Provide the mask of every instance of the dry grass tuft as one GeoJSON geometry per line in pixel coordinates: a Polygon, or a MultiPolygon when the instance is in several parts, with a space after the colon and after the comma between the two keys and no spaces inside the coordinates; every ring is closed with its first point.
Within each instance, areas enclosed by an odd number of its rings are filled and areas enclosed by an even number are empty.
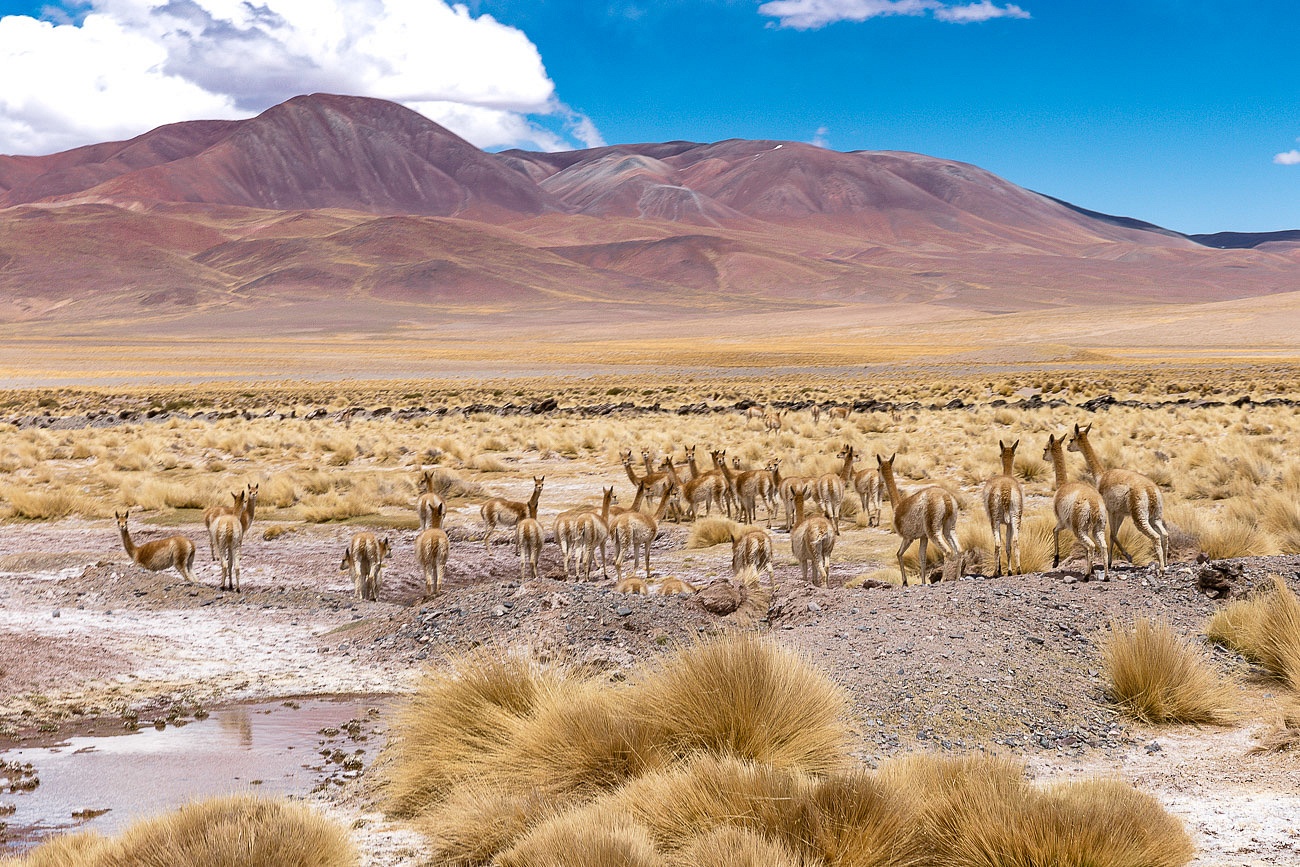
{"type": "Polygon", "coordinates": [[[689,549],[697,549],[706,548],[725,543],[730,544],[733,537],[742,531],[742,526],[729,518],[711,516],[698,519],[691,524],[685,547],[689,549]]]}
{"type": "Polygon", "coordinates": [[[477,867],[490,861],[497,853],[502,852],[534,826],[556,814],[562,806],[535,790],[507,792],[479,783],[467,782],[455,789],[448,798],[423,813],[417,821],[417,826],[429,840],[433,856],[432,862],[447,867],[477,867]]]}
{"type": "Polygon", "coordinates": [[[1276,552],[1276,544],[1257,520],[1230,512],[1218,515],[1177,502],[1166,507],[1166,522],[1171,532],[1171,544],[1174,537],[1181,534],[1189,539],[1192,547],[1213,559],[1268,555],[1276,552]]]}
{"type": "Polygon", "coordinates": [[[646,829],[626,819],[615,817],[601,823],[591,823],[582,812],[563,815],[545,824],[492,862],[500,867],[621,867],[666,867],[666,862],[656,848],[646,829]]]}
{"type": "Polygon", "coordinates": [[[0,492],[0,498],[8,502],[10,510],[14,516],[32,520],[52,520],[66,517],[78,511],[84,499],[68,488],[40,489],[28,489],[15,486],[8,486],[0,492]]]}
{"type": "Polygon", "coordinates": [[[476,482],[465,480],[453,471],[439,467],[430,470],[433,492],[447,499],[456,498],[467,498],[483,496],[485,491],[482,486],[476,482]]]}
{"type": "Polygon", "coordinates": [[[1292,751],[1300,752],[1300,705],[1294,705],[1276,721],[1271,729],[1259,738],[1259,743],[1248,752],[1252,755],[1256,755],[1292,751]]]}
{"type": "Polygon", "coordinates": [[[797,851],[778,840],[758,832],[734,826],[721,826],[690,840],[671,862],[676,867],[812,867],[820,862],[810,861],[797,851]]]}
{"type": "Polygon", "coordinates": [[[398,816],[412,816],[446,798],[456,784],[480,775],[485,757],[496,756],[517,729],[519,719],[533,710],[544,689],[562,679],[560,674],[542,669],[523,659],[497,656],[486,650],[450,662],[446,667],[428,672],[410,703],[397,718],[394,728],[403,734],[391,741],[386,753],[388,810],[398,816]]]}
{"type": "Polygon", "coordinates": [[[126,867],[336,867],[354,867],[359,860],[345,830],[305,805],[234,794],[191,804],[176,811],[134,822],[119,838],[104,838],[94,834],[80,834],[52,840],[32,851],[23,863],[32,867],[126,867]]]}
{"type": "Polygon", "coordinates": [[[22,857],[12,859],[0,859],[0,864],[18,867],[96,867],[109,864],[107,858],[113,850],[114,841],[94,831],[61,834],[48,839],[22,857]]]}
{"type": "Polygon", "coordinates": [[[914,798],[911,809],[920,812],[922,863],[947,867],[990,867],[994,865],[1073,867],[1180,867],[1193,857],[1194,849],[1184,827],[1153,798],[1120,781],[1102,780],[1065,784],[1040,790],[1026,782],[1022,766],[1007,760],[984,756],[948,757],[919,755],[889,762],[881,768],[880,776],[914,798]]]}
{"type": "Polygon", "coordinates": [[[1228,604],[1213,615],[1207,628],[1207,635],[1211,640],[1224,645],[1240,653],[1250,661],[1258,663],[1295,690],[1300,690],[1300,600],[1280,576],[1273,575],[1271,588],[1228,604]]]}
{"type": "Polygon", "coordinates": [[[1146,723],[1196,723],[1225,724],[1233,719],[1234,691],[1213,669],[1202,652],[1177,636],[1167,624],[1143,618],[1138,620],[1130,630],[1122,630],[1114,623],[1102,644],[1102,657],[1110,682],[1109,695],[1126,713],[1146,723]]]}
{"type": "Polygon", "coordinates": [[[503,744],[484,773],[497,785],[510,790],[535,789],[549,796],[586,797],[610,789],[667,763],[668,756],[651,725],[628,711],[627,689],[572,676],[549,683],[541,690],[531,711],[519,720],[511,737],[503,744]]]}
{"type": "Polygon", "coordinates": [[[767,763],[779,768],[793,768],[812,773],[826,773],[845,766],[847,752],[846,697],[842,690],[796,652],[753,634],[742,633],[703,642],[664,659],[634,685],[632,711],[656,730],[656,740],[680,757],[701,751],[767,763]]]}
{"type": "Polygon", "coordinates": [[[707,754],[671,770],[637,779],[597,804],[582,811],[589,820],[605,815],[626,815],[648,829],[659,849],[671,852],[687,845],[692,839],[721,827],[738,827],[794,843],[807,837],[811,819],[809,797],[812,781],[805,773],[707,754]]]}

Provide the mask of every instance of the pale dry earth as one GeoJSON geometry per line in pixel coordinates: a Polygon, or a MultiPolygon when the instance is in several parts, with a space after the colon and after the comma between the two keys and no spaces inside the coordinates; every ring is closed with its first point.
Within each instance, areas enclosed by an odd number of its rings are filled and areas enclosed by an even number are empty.
{"type": "Polygon", "coordinates": [[[529,318],[462,316],[450,321],[397,320],[358,331],[349,328],[365,311],[343,305],[331,315],[315,303],[259,311],[257,330],[245,319],[199,314],[74,327],[55,321],[0,328],[0,387],[19,388],[67,384],[134,385],[208,381],[288,380],[473,379],[514,376],[588,377],[614,373],[716,376],[720,368],[733,375],[806,374],[808,364],[818,365],[818,377],[882,370],[900,360],[944,365],[952,373],[996,372],[1010,365],[1081,367],[1139,362],[1282,361],[1300,357],[1300,292],[1201,304],[1062,309],[994,315],[931,304],[863,304],[811,308],[798,311],[657,316],[642,309],[614,307],[553,317],[542,328],[529,318]],[[257,338],[270,327],[276,338],[257,338]]]}

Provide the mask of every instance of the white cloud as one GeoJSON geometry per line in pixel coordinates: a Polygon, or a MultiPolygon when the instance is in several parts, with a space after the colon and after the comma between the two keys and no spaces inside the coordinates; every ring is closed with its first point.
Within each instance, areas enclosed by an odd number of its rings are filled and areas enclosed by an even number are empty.
{"type": "Polygon", "coordinates": [[[1011,18],[1028,19],[1031,15],[1015,4],[1008,4],[1001,8],[989,0],[979,0],[981,1],[960,6],[947,6],[935,10],[934,17],[939,20],[956,23],[965,23],[980,22],[998,18],[1011,18]]]}
{"type": "Polygon", "coordinates": [[[828,147],[829,143],[828,137],[829,128],[823,125],[818,127],[810,143],[817,147],[824,148],[828,147]]]}
{"type": "Polygon", "coordinates": [[[592,121],[560,102],[536,47],[521,31],[441,0],[103,0],[90,0],[91,10],[81,22],[57,24],[24,16],[0,17],[0,63],[6,82],[0,90],[0,152],[46,152],[89,142],[128,137],[164,123],[188,119],[247,116],[300,93],[324,91],[390,99],[424,112],[481,147],[516,145],[563,149],[574,144],[530,118],[556,118],[583,146],[601,139],[592,121]]]}
{"type": "Polygon", "coordinates": [[[1279,153],[1274,156],[1273,163],[1280,165],[1300,165],[1300,150],[1292,149],[1291,151],[1279,153]]]}
{"type": "Polygon", "coordinates": [[[999,6],[989,0],[957,5],[936,0],[770,0],[759,7],[760,14],[777,19],[780,26],[803,30],[820,28],[839,21],[859,22],[882,16],[920,16],[929,14],[938,20],[954,23],[968,23],[1004,17],[1013,18],[1030,18],[1029,14],[1015,4],[999,6]]]}

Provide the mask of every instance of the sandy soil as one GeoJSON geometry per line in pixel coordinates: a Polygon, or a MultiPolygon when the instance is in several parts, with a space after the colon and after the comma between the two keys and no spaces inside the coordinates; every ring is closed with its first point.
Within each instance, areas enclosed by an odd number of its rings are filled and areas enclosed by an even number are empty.
{"type": "MultiPolygon", "coordinates": [[[[710,614],[695,597],[623,596],[608,581],[564,582],[556,548],[548,544],[540,580],[520,584],[513,548],[505,539],[485,551],[467,514],[457,516],[449,588],[438,598],[424,599],[411,554],[413,531],[393,531],[395,549],[379,602],[357,602],[338,563],[350,526],[310,526],[266,542],[256,531],[247,537],[242,594],[217,591],[218,571],[200,542],[197,585],[170,573],[147,573],[126,560],[111,522],[74,520],[4,527],[0,565],[0,745],[58,738],[97,718],[148,720],[181,702],[194,707],[238,700],[341,693],[399,694],[411,691],[425,662],[485,641],[527,645],[539,654],[580,658],[619,671],[667,646],[734,625],[758,625],[808,654],[850,692],[858,723],[859,755],[868,763],[912,749],[964,750],[982,747],[1024,757],[1040,780],[1115,773],[1154,793],[1175,813],[1186,819],[1201,850],[1196,865],[1300,864],[1300,755],[1246,756],[1253,739],[1282,700],[1281,690],[1226,653],[1215,652],[1219,665],[1241,677],[1254,713],[1240,728],[1151,730],[1125,721],[1104,700],[1097,649],[1098,636],[1110,620],[1155,614],[1194,634],[1215,604],[1194,592],[1192,565],[1178,565],[1159,583],[1148,570],[1121,569],[1113,582],[1067,583],[1068,573],[954,581],[923,587],[845,590],[816,588],[800,581],[784,532],[776,532],[779,590],[769,599],[760,592],[732,616],[710,614]]],[[[319,796],[353,827],[371,865],[418,864],[420,838],[380,816],[363,782],[319,796]]],[[[669,524],[654,548],[655,577],[673,575],[704,585],[729,572],[729,547],[684,550],[685,528],[669,524]]],[[[1272,569],[1289,575],[1297,557],[1250,562],[1248,581],[1272,569]]],[[[846,532],[845,549],[884,530],[857,528],[846,532]]],[[[140,523],[137,541],[170,532],[140,523]]],[[[834,576],[842,581],[859,570],[842,565],[834,576]]]]}

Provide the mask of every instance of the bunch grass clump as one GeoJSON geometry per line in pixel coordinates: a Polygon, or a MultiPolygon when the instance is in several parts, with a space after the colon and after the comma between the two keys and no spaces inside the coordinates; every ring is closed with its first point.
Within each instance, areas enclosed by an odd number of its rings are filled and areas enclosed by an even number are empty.
{"type": "Polygon", "coordinates": [[[679,756],[697,752],[732,756],[784,768],[796,768],[815,773],[826,773],[845,766],[849,732],[844,722],[847,707],[844,692],[797,653],[753,634],[741,633],[723,640],[707,641],[685,649],[661,661],[637,680],[632,695],[632,712],[655,729],[654,738],[679,756]]]}
{"type": "Polygon", "coordinates": [[[17,863],[26,867],[227,867],[356,867],[358,856],[344,829],[303,804],[244,795],[233,795],[197,802],[165,814],[138,820],[115,839],[89,833],[58,837],[38,847],[17,863]]]}
{"type": "Polygon", "coordinates": [[[1204,653],[1177,636],[1168,624],[1141,618],[1128,630],[1113,624],[1102,645],[1102,658],[1109,680],[1109,695],[1126,714],[1147,723],[1196,723],[1219,724],[1230,722],[1233,717],[1234,691],[1210,665],[1204,653]]]}
{"type": "Polygon", "coordinates": [[[1300,690],[1300,600],[1280,576],[1274,575],[1271,579],[1271,587],[1225,605],[1211,619],[1207,627],[1207,634],[1210,639],[1240,653],[1249,660],[1259,664],[1294,690],[1300,690]]]}
{"type": "Polygon", "coordinates": [[[1039,867],[1113,867],[1140,865],[1147,867],[1178,867],[1190,860],[1195,851],[1184,827],[1152,797],[1121,781],[1104,779],[1068,783],[1042,788],[1029,784],[1021,764],[991,756],[949,757],[919,754],[888,762],[880,769],[880,776],[909,795],[920,816],[920,863],[945,867],[1039,867]]]}
{"type": "Polygon", "coordinates": [[[1091,867],[1179,867],[1192,855],[1186,832],[1154,800],[1120,783],[1105,781],[1044,788],[1030,785],[1021,764],[986,756],[915,756],[889,763],[876,773],[852,762],[842,691],[795,653],[751,633],[737,633],[678,650],[653,667],[617,683],[575,667],[540,664],[482,649],[430,675],[394,727],[396,735],[383,756],[389,812],[413,818],[432,843],[434,863],[458,867],[566,867],[576,865],[815,867],[981,867],[1000,865],[1091,867]]]}
{"type": "Polygon", "coordinates": [[[689,530],[685,547],[689,549],[698,549],[707,548],[726,543],[729,544],[735,536],[740,534],[743,526],[728,518],[719,516],[709,516],[694,520],[689,530]]]}

